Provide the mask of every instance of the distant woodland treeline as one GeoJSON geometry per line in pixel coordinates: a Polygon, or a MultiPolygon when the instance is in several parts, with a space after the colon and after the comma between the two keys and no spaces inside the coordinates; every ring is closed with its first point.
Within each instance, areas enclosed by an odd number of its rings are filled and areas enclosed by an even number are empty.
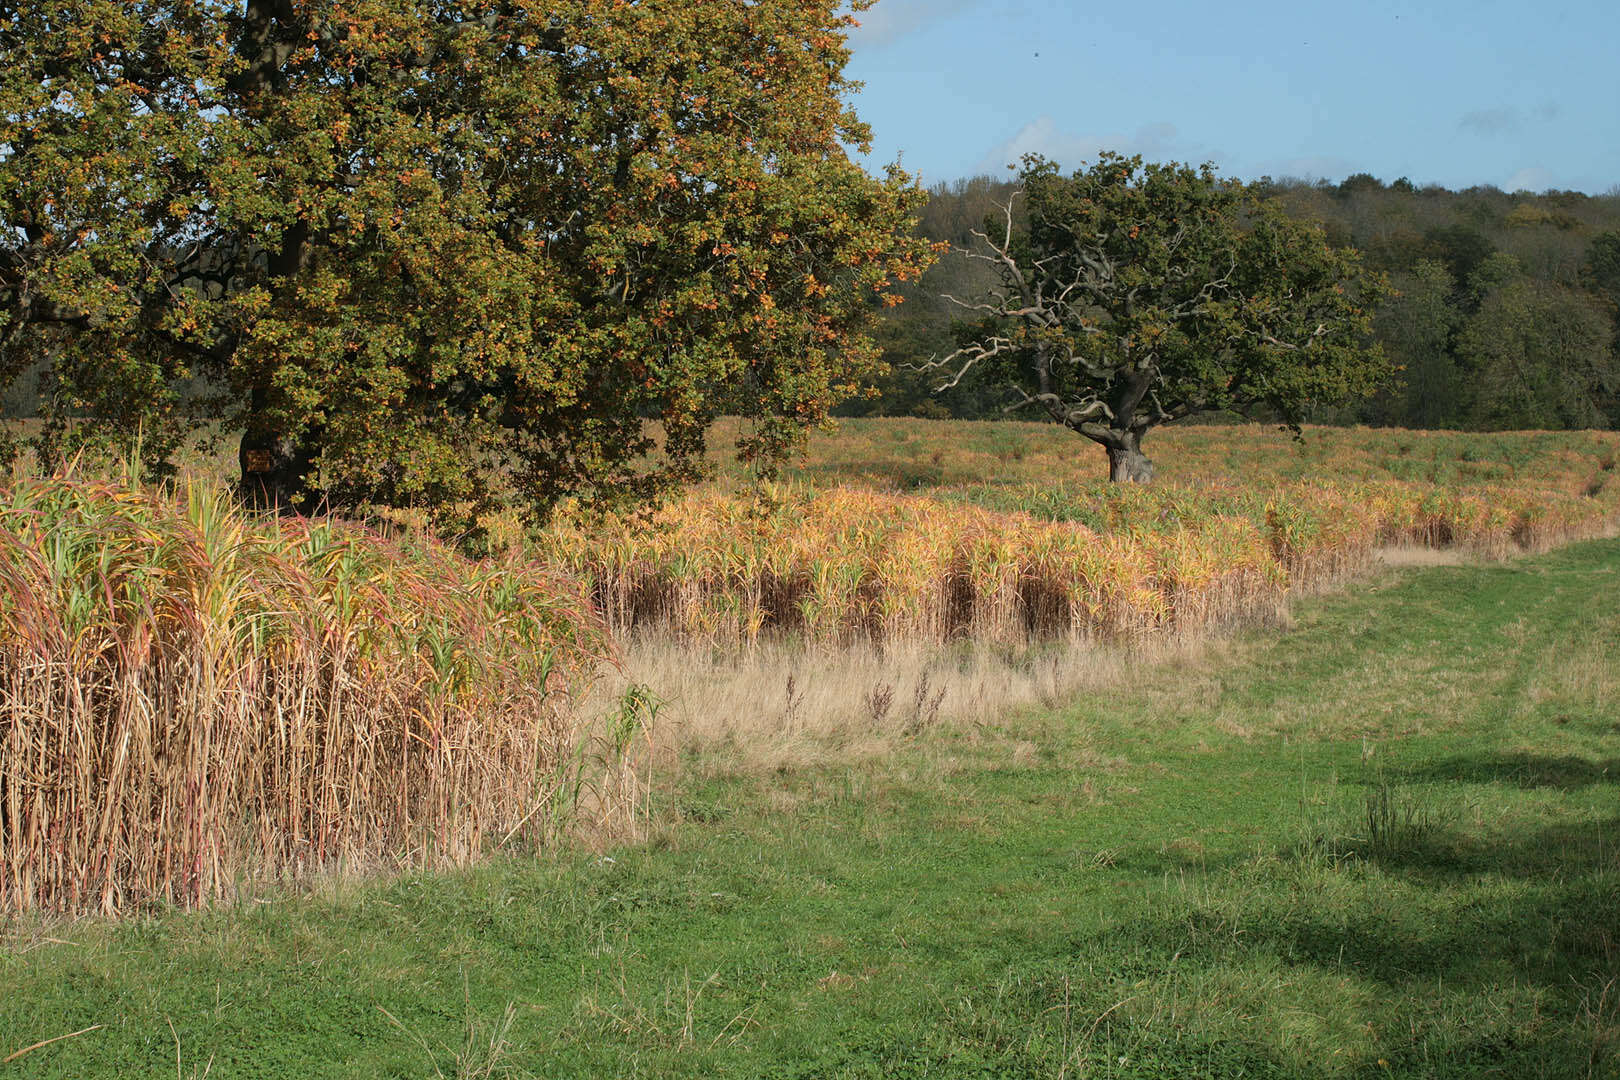
{"type": "MultiPolygon", "coordinates": [[[[1508,193],[1489,186],[1456,191],[1357,174],[1339,183],[1265,179],[1256,184],[1262,195],[1280,200],[1290,214],[1321,224],[1331,245],[1357,247],[1368,265],[1387,273],[1398,294],[1380,309],[1375,333],[1401,370],[1397,383],[1370,401],[1314,417],[1321,422],[1468,429],[1620,427],[1620,191],[1593,197],[1578,192],[1508,193]]],[[[1000,415],[1008,399],[996,386],[971,377],[944,393],[933,392],[941,376],[910,367],[955,348],[953,324],[967,314],[943,297],[973,298],[995,282],[988,268],[952,251],[907,290],[907,302],[886,312],[880,340],[894,368],[875,399],[846,404],[844,413],[983,418],[1000,415]]],[[[964,248],[1013,189],[1013,183],[983,177],[934,186],[917,230],[929,239],[964,248]]]]}

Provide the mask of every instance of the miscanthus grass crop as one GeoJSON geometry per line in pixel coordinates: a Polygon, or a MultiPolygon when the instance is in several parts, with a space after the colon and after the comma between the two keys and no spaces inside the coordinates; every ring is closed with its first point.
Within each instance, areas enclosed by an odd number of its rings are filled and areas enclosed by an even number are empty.
{"type": "Polygon", "coordinates": [[[775,490],[762,500],[720,493],[692,497],[648,518],[564,519],[536,540],[536,555],[585,579],[615,632],[654,626],[701,639],[750,642],[775,631],[817,642],[940,640],[961,636],[990,641],[1015,641],[1046,634],[1124,635],[1174,623],[1183,625],[1274,608],[1285,580],[1252,523],[1233,518],[1211,519],[1197,532],[1138,537],[1100,533],[1081,525],[932,499],[849,488],[825,491],[775,490]]]}
{"type": "Polygon", "coordinates": [[[156,903],[194,904],[231,896],[245,881],[328,871],[467,861],[497,843],[542,843],[584,801],[609,815],[625,784],[586,786],[590,736],[573,710],[566,689],[609,651],[608,638],[579,588],[553,571],[522,560],[471,562],[427,541],[398,541],[333,521],[250,517],[217,489],[194,483],[176,495],[93,479],[20,479],[0,489],[0,910],[124,911],[156,903]]]}
{"type": "Polygon", "coordinates": [[[1142,487],[1076,479],[1072,467],[1031,481],[1026,464],[1064,433],[1036,427],[891,421],[857,428],[853,441],[866,457],[835,441],[814,444],[785,486],[721,484],[650,515],[610,517],[565,512],[532,546],[536,557],[583,579],[615,632],[655,630],[689,640],[749,644],[769,635],[820,644],[936,642],[959,638],[1004,642],[1056,637],[1117,640],[1263,619],[1277,612],[1286,594],[1339,582],[1389,547],[1444,549],[1489,558],[1539,551],[1611,531],[1620,520],[1620,484],[1610,482],[1620,439],[1609,433],[1579,433],[1552,443],[1539,434],[1476,436],[1313,430],[1298,444],[1255,429],[1215,428],[1179,432],[1180,478],[1142,487]],[[995,436],[1008,457],[1006,474],[969,483],[942,482],[975,458],[974,440],[995,436]],[[904,482],[912,429],[931,438],[941,483],[914,485],[904,482]]]}

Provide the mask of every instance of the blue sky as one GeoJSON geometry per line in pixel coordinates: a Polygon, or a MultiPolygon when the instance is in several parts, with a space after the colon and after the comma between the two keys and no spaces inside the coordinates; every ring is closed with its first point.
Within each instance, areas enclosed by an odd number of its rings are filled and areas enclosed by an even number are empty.
{"type": "Polygon", "coordinates": [[[879,0],[850,38],[854,56],[846,73],[866,84],[854,104],[874,130],[873,168],[897,158],[927,184],[983,173],[999,175],[1026,150],[1040,152],[1072,170],[1104,148],[1190,162],[1214,161],[1222,174],[1251,180],[1262,175],[1340,179],[1357,171],[1456,188],[1488,183],[1511,190],[1575,189],[1598,195],[1620,186],[1620,0],[1399,3],[1382,0],[1204,3],[1182,0],[1063,2],[1059,0],[879,0]]]}

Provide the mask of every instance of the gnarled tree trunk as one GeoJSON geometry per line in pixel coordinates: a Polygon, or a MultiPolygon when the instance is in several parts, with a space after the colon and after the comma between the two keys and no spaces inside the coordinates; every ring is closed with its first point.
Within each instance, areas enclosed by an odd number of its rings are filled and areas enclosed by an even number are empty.
{"type": "Polygon", "coordinates": [[[1155,470],[1152,461],[1140,451],[1141,436],[1139,432],[1129,431],[1121,434],[1116,441],[1105,444],[1110,466],[1110,480],[1117,483],[1150,483],[1155,470]]]}

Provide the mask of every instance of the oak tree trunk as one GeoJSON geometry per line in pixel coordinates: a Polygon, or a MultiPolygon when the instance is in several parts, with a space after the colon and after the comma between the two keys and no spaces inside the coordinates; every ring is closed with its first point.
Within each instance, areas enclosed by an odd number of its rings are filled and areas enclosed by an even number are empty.
{"type": "Polygon", "coordinates": [[[313,489],[314,454],[309,446],[282,435],[250,429],[242,435],[239,453],[241,498],[252,508],[282,512],[313,513],[320,501],[313,489]]]}
{"type": "Polygon", "coordinates": [[[1140,433],[1128,432],[1121,437],[1116,444],[1106,445],[1110,468],[1110,480],[1117,483],[1132,483],[1145,484],[1151,482],[1154,472],[1153,462],[1140,451],[1140,433]]]}
{"type": "Polygon", "coordinates": [[[287,513],[315,511],[321,499],[313,488],[314,462],[318,452],[314,438],[307,432],[301,439],[277,430],[265,420],[266,392],[256,388],[252,393],[250,415],[239,446],[240,496],[251,508],[287,513]]]}

